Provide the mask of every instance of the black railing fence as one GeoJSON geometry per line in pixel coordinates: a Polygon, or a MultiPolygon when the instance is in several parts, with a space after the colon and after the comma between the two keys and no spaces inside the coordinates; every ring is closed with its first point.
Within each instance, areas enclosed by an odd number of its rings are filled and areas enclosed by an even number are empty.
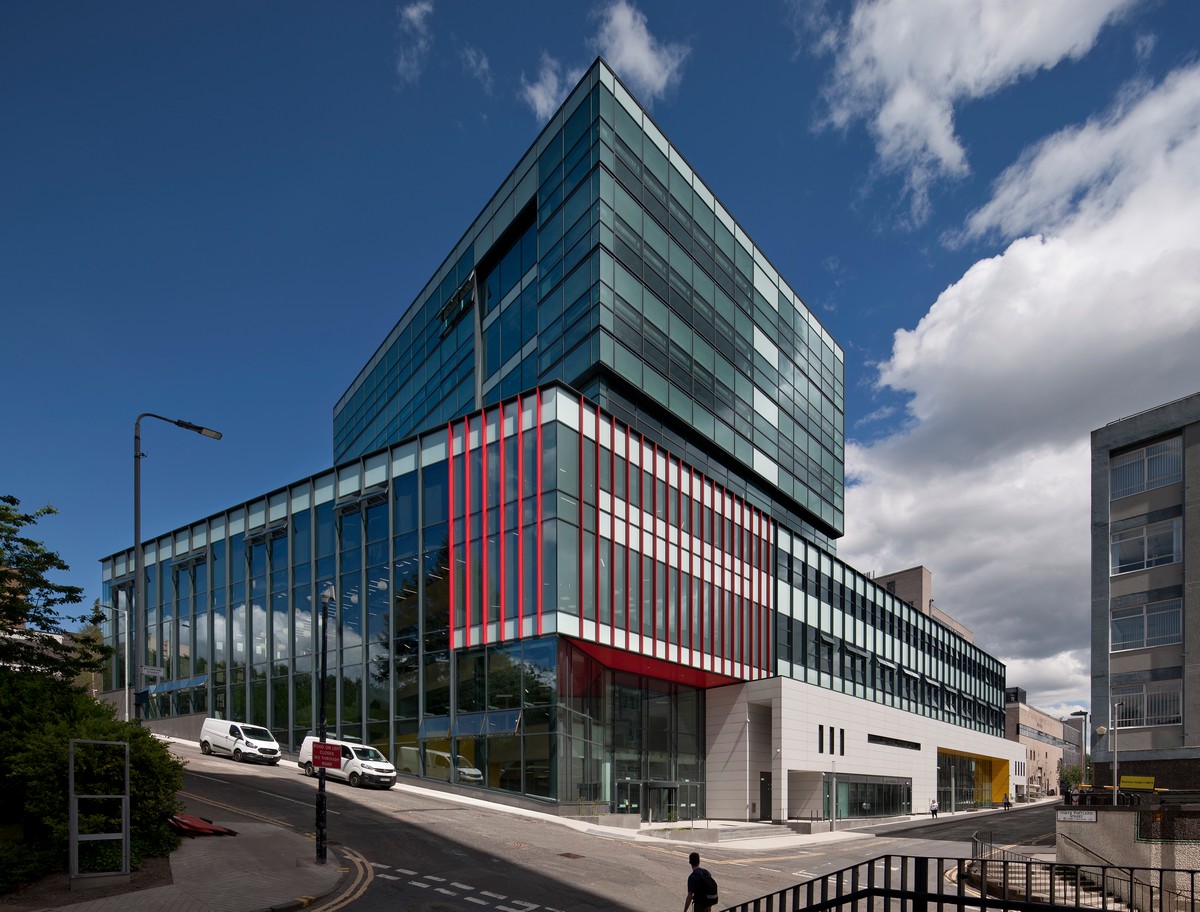
{"type": "Polygon", "coordinates": [[[1196,905],[1197,870],[1131,868],[1103,865],[1071,865],[1007,858],[958,858],[902,856],[888,854],[752,900],[726,907],[729,912],[942,912],[946,910],[1015,910],[1019,912],[1043,912],[1066,909],[1096,909],[1117,912],[1200,912],[1196,905]]]}

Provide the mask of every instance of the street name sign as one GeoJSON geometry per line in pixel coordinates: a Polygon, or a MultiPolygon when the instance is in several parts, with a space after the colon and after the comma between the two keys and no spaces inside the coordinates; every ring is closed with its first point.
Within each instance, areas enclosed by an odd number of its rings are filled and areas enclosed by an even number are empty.
{"type": "Polygon", "coordinates": [[[1061,809],[1056,811],[1056,820],[1059,822],[1089,822],[1094,823],[1097,819],[1097,811],[1094,809],[1061,809]]]}

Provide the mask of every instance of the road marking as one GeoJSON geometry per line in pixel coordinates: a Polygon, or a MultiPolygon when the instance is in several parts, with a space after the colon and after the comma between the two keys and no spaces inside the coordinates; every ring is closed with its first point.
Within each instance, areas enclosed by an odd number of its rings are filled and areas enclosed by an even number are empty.
{"type": "Polygon", "coordinates": [[[412,870],[397,867],[393,869],[400,874],[408,876],[417,876],[417,872],[412,870]]]}
{"type": "Polygon", "coordinates": [[[380,863],[371,863],[374,868],[388,870],[391,866],[386,864],[380,863]]]}
{"type": "Polygon", "coordinates": [[[424,879],[432,881],[439,883],[445,883],[447,878],[444,878],[429,874],[424,875],[424,879]]]}
{"type": "Polygon", "coordinates": [[[492,892],[486,891],[480,891],[481,895],[483,895],[493,899],[499,900],[503,900],[507,899],[507,895],[497,894],[492,892]]]}
{"type": "Polygon", "coordinates": [[[365,893],[373,881],[375,873],[364,857],[352,849],[343,846],[338,849],[354,863],[356,871],[354,882],[339,895],[330,899],[319,907],[314,907],[313,912],[337,912],[361,898],[365,893]]]}
{"type": "Polygon", "coordinates": [[[420,881],[415,880],[413,881],[409,881],[410,885],[417,886],[423,888],[428,888],[433,885],[420,881]]]}
{"type": "Polygon", "coordinates": [[[815,872],[812,872],[805,870],[798,871],[792,872],[792,876],[808,877],[810,878],[816,876],[815,872]]]}
{"type": "Polygon", "coordinates": [[[487,900],[472,896],[466,896],[465,899],[469,902],[481,905],[487,905],[491,904],[487,900]]]}
{"type": "Polygon", "coordinates": [[[393,881],[397,881],[402,879],[398,877],[390,874],[382,873],[378,873],[376,876],[382,879],[393,881]]]}
{"type": "Polygon", "coordinates": [[[527,912],[531,912],[531,910],[539,908],[539,904],[535,904],[527,901],[512,900],[513,905],[524,908],[527,912]]]}
{"type": "Polygon", "coordinates": [[[434,891],[451,897],[456,897],[460,894],[445,888],[439,887],[434,891]]]}
{"type": "Polygon", "coordinates": [[[461,890],[473,891],[476,889],[472,886],[455,882],[452,882],[450,885],[461,890]]]}

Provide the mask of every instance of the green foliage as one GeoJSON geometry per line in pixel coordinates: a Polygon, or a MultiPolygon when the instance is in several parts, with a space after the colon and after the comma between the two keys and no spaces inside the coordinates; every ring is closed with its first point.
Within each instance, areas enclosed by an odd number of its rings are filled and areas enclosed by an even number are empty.
{"type": "Polygon", "coordinates": [[[1061,775],[1061,779],[1068,784],[1068,788],[1077,786],[1083,782],[1082,771],[1080,765],[1073,765],[1063,768],[1061,775]]]}
{"type": "MultiPolygon", "coordinates": [[[[23,535],[24,528],[57,511],[49,505],[31,513],[20,512],[18,498],[4,494],[0,499],[0,666],[23,669],[35,669],[69,681],[84,673],[99,670],[109,650],[95,638],[71,636],[65,628],[66,623],[85,620],[84,614],[64,614],[62,609],[82,602],[82,588],[54,583],[49,574],[70,569],[57,553],[47,550],[41,542],[23,535]]],[[[95,625],[103,619],[94,607],[85,617],[95,625]]]]}
{"type": "MultiPolygon", "coordinates": [[[[14,825],[19,837],[0,845],[0,892],[8,891],[38,875],[66,870],[69,850],[69,776],[71,739],[124,742],[130,745],[130,791],[131,853],[135,868],[143,857],[166,855],[179,845],[179,837],[168,826],[169,817],[181,810],[176,794],[182,788],[183,763],[170,755],[166,745],[138,724],[119,721],[113,706],[95,701],[83,690],[57,678],[0,668],[0,717],[9,723],[0,728],[0,755],[7,759],[0,767],[0,790],[5,796],[0,822],[14,825]],[[25,860],[12,866],[3,862],[11,855],[25,860]]],[[[118,746],[76,744],[76,794],[121,794],[124,790],[124,750],[118,746]]],[[[80,803],[80,833],[114,832],[120,829],[120,802],[91,800],[80,803]]],[[[100,871],[112,861],[113,847],[89,849],[86,863],[100,871]]]]}

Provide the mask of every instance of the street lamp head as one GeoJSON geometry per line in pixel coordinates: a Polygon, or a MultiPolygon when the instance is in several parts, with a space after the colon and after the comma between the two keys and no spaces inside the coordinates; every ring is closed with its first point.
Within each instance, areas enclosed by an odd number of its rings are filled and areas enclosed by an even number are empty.
{"type": "Polygon", "coordinates": [[[221,432],[207,427],[202,426],[180,419],[172,422],[177,426],[197,433],[208,438],[216,440],[220,440],[223,436],[221,432]]]}

